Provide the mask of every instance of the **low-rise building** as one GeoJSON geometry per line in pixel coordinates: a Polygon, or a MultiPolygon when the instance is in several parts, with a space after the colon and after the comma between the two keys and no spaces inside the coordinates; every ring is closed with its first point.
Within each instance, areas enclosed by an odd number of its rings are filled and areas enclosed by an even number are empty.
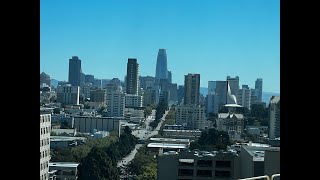
{"type": "Polygon", "coordinates": [[[177,138],[187,138],[193,140],[194,140],[198,139],[201,135],[202,132],[199,130],[181,130],[167,129],[163,129],[163,135],[164,137],[177,138]]]}
{"type": "Polygon", "coordinates": [[[75,146],[84,144],[87,138],[83,137],[79,137],[65,136],[51,136],[50,139],[50,147],[51,149],[55,149],[66,148],[75,146]]]}
{"type": "Polygon", "coordinates": [[[218,114],[217,123],[217,127],[219,131],[224,131],[228,132],[229,136],[232,140],[242,140],[242,136],[244,131],[244,117],[242,114],[238,114],[233,112],[229,113],[220,113],[218,114]]]}
{"type": "Polygon", "coordinates": [[[77,173],[78,175],[77,168],[79,164],[80,163],[70,162],[51,162],[53,163],[49,163],[49,170],[52,177],[52,179],[59,180],[77,180],[78,178],[77,173]]]}
{"type": "Polygon", "coordinates": [[[173,153],[160,153],[157,159],[157,180],[166,180],[170,179],[174,180],[181,179],[199,179],[203,180],[222,179],[228,179],[232,180],[240,178],[240,158],[236,153],[232,152],[200,152],[196,151],[192,152],[184,151],[185,152],[173,153]]]}

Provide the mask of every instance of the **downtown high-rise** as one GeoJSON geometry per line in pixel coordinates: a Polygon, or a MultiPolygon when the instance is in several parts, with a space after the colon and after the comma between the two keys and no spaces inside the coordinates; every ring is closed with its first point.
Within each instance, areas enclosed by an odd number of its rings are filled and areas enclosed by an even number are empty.
{"type": "Polygon", "coordinates": [[[167,61],[167,57],[166,50],[164,49],[159,49],[157,58],[156,71],[155,77],[156,81],[157,82],[158,82],[162,79],[163,80],[167,80],[168,78],[167,61]]]}
{"type": "Polygon", "coordinates": [[[131,58],[129,58],[127,64],[127,68],[126,85],[126,93],[129,94],[133,94],[137,95],[138,94],[139,86],[139,64],[137,63],[137,59],[131,58]]]}
{"type": "Polygon", "coordinates": [[[255,96],[256,95],[259,102],[262,102],[262,92],[263,82],[262,78],[258,78],[255,82],[255,94],[256,92],[255,96]]]}
{"type": "Polygon", "coordinates": [[[184,88],[185,93],[184,94],[184,104],[187,105],[199,105],[200,89],[200,74],[187,74],[189,75],[185,75],[184,88]]]}
{"type": "Polygon", "coordinates": [[[81,60],[76,56],[72,56],[71,60],[70,58],[69,61],[69,67],[68,82],[73,86],[80,86],[80,83],[83,78],[81,78],[82,74],[81,65],[81,60]]]}

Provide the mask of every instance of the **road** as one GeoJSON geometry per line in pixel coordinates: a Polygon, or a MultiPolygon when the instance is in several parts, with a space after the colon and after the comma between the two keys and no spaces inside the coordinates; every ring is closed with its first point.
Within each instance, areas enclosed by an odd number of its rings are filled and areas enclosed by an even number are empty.
{"type": "MultiPolygon", "coordinates": [[[[136,130],[132,131],[132,134],[140,139],[144,139],[145,140],[153,136],[158,134],[161,126],[164,121],[166,116],[169,111],[166,111],[158,125],[154,130],[151,130],[151,127],[149,126],[150,122],[154,121],[155,119],[155,110],[152,110],[152,112],[151,116],[147,117],[145,123],[146,127],[139,130],[136,130]]],[[[117,162],[117,167],[123,167],[129,163],[134,157],[137,152],[137,150],[144,144],[137,144],[130,154],[121,160],[117,162]]]]}

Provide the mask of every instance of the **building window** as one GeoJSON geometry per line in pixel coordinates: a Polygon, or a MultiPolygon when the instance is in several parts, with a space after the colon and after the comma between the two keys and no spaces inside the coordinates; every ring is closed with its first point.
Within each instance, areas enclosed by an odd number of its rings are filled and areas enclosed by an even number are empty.
{"type": "Polygon", "coordinates": [[[178,174],[178,176],[193,176],[193,170],[191,169],[179,169],[178,174]]]}
{"type": "Polygon", "coordinates": [[[197,162],[197,166],[204,167],[212,167],[212,160],[198,160],[197,162]]]}
{"type": "Polygon", "coordinates": [[[215,171],[215,177],[224,178],[226,178],[230,177],[230,173],[231,175],[230,171],[215,171]]]}
{"type": "Polygon", "coordinates": [[[210,170],[197,170],[197,176],[202,177],[212,177],[212,171],[210,170]]]}
{"type": "Polygon", "coordinates": [[[221,168],[229,167],[227,168],[231,167],[231,161],[216,161],[216,168],[217,168],[223,167],[221,168]]]}

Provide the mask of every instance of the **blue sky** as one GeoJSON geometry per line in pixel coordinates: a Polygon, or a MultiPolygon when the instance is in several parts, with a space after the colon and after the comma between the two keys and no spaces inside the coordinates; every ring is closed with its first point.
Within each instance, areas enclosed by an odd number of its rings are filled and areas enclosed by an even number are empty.
{"type": "Polygon", "coordinates": [[[203,0],[199,1],[183,0],[85,0],[40,0],[40,72],[44,71],[55,79],[62,80],[68,80],[68,60],[73,56],[78,56],[82,61],[82,69],[85,74],[92,74],[101,79],[109,79],[116,77],[123,80],[126,72],[127,58],[137,58],[140,65],[140,72],[142,76],[155,75],[157,53],[159,48],[167,49],[168,69],[172,71],[173,82],[183,85],[184,75],[191,73],[201,73],[201,87],[207,87],[209,80],[225,80],[227,75],[240,77],[240,85],[246,84],[253,88],[256,78],[263,78],[264,91],[271,92],[280,92],[280,0],[203,0]]]}

